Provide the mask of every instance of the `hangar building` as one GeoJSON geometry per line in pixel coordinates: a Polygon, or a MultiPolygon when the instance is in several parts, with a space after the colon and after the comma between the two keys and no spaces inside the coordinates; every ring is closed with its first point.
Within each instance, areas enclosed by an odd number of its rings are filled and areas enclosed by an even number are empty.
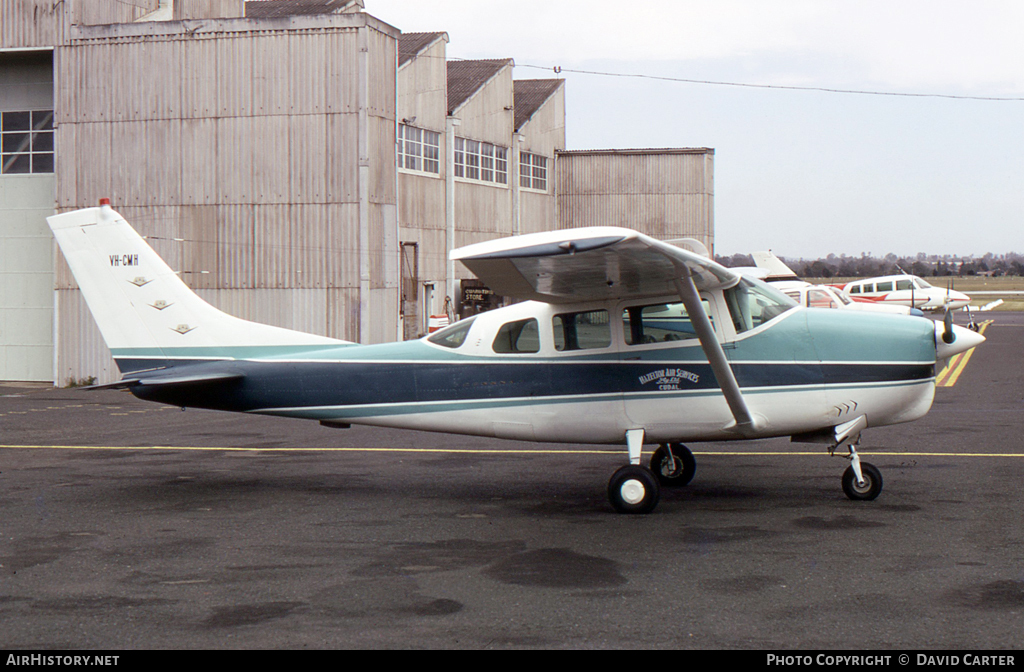
{"type": "Polygon", "coordinates": [[[600,224],[631,226],[660,238],[694,237],[713,245],[713,149],[565,151],[566,85],[562,79],[515,79],[513,59],[448,60],[446,33],[404,33],[366,12],[363,0],[0,0],[0,380],[51,381],[59,385],[91,377],[102,383],[118,379],[116,368],[44,221],[47,215],[95,205],[105,196],[202,297],[223,310],[247,319],[364,343],[417,337],[427,330],[429,316],[466,306],[486,294],[464,269],[448,262],[448,249],[515,233],[600,224]]]}

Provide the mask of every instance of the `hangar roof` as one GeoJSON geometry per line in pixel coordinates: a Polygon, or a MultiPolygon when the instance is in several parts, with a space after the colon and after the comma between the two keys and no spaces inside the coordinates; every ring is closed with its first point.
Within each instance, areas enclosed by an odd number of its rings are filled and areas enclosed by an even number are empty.
{"type": "Polygon", "coordinates": [[[514,99],[515,113],[514,128],[518,131],[533,115],[565,82],[561,79],[532,79],[530,80],[514,80],[514,99]]]}
{"type": "Polygon", "coordinates": [[[447,33],[443,32],[423,32],[421,33],[402,33],[399,39],[399,66],[403,65],[439,39],[447,39],[447,33]]]}
{"type": "Polygon", "coordinates": [[[491,79],[506,66],[514,65],[513,59],[494,59],[490,60],[467,60],[447,61],[448,114],[451,114],[469,99],[491,79]]]}
{"type": "Polygon", "coordinates": [[[245,18],[275,18],[299,15],[313,15],[342,13],[348,11],[358,11],[364,8],[363,0],[263,0],[253,1],[245,1],[245,18]]]}

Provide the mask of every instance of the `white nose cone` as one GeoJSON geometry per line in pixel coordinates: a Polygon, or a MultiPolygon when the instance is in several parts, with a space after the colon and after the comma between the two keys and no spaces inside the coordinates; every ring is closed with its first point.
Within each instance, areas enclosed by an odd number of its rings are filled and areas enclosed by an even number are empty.
{"type": "Polygon", "coordinates": [[[957,310],[969,304],[970,300],[969,296],[963,293],[954,290],[949,292],[946,302],[951,310],[957,310]]]}
{"type": "Polygon", "coordinates": [[[952,325],[951,343],[947,343],[945,339],[945,329],[943,321],[935,321],[936,360],[943,360],[970,349],[985,341],[984,336],[967,328],[956,325],[952,325]]]}

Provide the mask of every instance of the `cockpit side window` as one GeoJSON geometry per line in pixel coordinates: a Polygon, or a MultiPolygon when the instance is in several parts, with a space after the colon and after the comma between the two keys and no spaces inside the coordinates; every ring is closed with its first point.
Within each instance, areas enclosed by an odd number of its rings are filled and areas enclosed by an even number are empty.
{"type": "Polygon", "coordinates": [[[756,328],[795,306],[795,302],[784,294],[760,282],[756,283],[747,278],[742,278],[737,285],[725,291],[725,299],[737,334],[756,328]]]}
{"type": "Polygon", "coordinates": [[[464,343],[475,318],[470,318],[456,323],[429,336],[428,341],[440,346],[454,349],[459,347],[464,343]]]}
{"type": "Polygon", "coordinates": [[[603,348],[611,346],[611,331],[608,310],[595,310],[582,312],[556,314],[553,318],[552,322],[555,350],[564,351],[603,348]]]}
{"type": "Polygon", "coordinates": [[[539,327],[537,319],[531,318],[504,324],[499,330],[491,346],[494,352],[503,354],[508,353],[537,353],[540,349],[539,327]]]}
{"type": "Polygon", "coordinates": [[[902,279],[896,281],[896,290],[911,290],[913,287],[913,282],[909,279],[902,279]]]}

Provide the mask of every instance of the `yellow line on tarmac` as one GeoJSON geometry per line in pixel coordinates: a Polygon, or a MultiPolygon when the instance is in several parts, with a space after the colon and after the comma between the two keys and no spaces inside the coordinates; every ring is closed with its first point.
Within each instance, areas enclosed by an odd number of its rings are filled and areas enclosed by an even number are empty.
{"type": "Polygon", "coordinates": [[[148,446],[74,446],[52,445],[0,445],[0,449],[72,450],[142,451],[169,450],[175,451],[272,453],[278,452],[383,452],[475,454],[604,454],[618,451],[593,449],[575,449],[567,450],[545,449],[467,449],[372,447],[276,447],[272,448],[244,447],[148,446]]]}
{"type": "MultiPolygon", "coordinates": [[[[460,449],[426,448],[360,447],[322,447],[288,448],[164,446],[72,446],[50,445],[0,445],[0,449],[25,450],[58,450],[153,451],[237,452],[260,453],[315,452],[366,453],[472,454],[484,455],[491,454],[553,455],[570,454],[595,454],[612,455],[625,453],[625,447],[609,447],[605,449],[460,449]]],[[[861,450],[857,453],[862,456],[941,457],[987,457],[1024,458],[1024,452],[1006,453],[980,453],[889,451],[871,451],[861,450]]],[[[770,451],[692,451],[695,456],[733,456],[737,457],[766,456],[790,457],[795,456],[827,456],[827,451],[823,449],[815,451],[786,450],[770,451]]],[[[836,450],[836,456],[845,456],[845,450],[836,450]]],[[[649,454],[652,450],[644,450],[649,454]]]]}
{"type": "MultiPolygon", "coordinates": [[[[954,386],[967,364],[973,353],[976,348],[972,348],[964,353],[959,353],[950,359],[946,366],[939,373],[936,377],[936,386],[949,387],[954,386]]],[[[987,320],[980,325],[978,334],[983,334],[987,328],[992,322],[992,320],[987,320]]]]}

